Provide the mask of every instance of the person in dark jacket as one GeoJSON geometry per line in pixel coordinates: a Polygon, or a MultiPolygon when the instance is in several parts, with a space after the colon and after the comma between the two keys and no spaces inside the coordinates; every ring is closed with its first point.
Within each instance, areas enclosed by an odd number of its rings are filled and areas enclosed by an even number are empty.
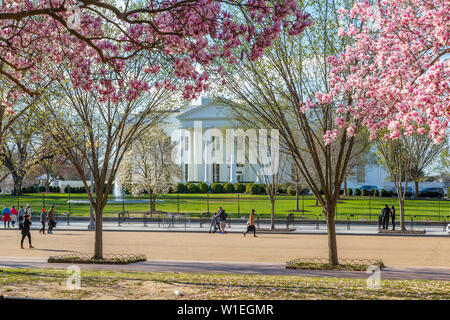
{"type": "Polygon", "coordinates": [[[25,237],[28,237],[29,243],[29,248],[35,248],[32,246],[31,239],[30,228],[32,224],[31,221],[31,215],[25,215],[24,218],[23,227],[21,231],[22,236],[21,241],[21,249],[24,249],[23,244],[25,237]]]}
{"type": "Polygon", "coordinates": [[[383,210],[385,209],[382,209],[380,214],[378,218],[378,228],[379,230],[383,228],[384,226],[384,217],[383,210]]]}
{"type": "Polygon", "coordinates": [[[392,230],[395,230],[395,210],[394,205],[393,205],[390,211],[390,213],[392,224],[392,228],[393,226],[392,230]]]}
{"type": "Polygon", "coordinates": [[[40,234],[42,232],[44,235],[45,233],[45,226],[47,222],[47,213],[45,209],[42,209],[42,211],[40,217],[40,221],[42,225],[42,227],[39,231],[40,234]]]}
{"type": "Polygon", "coordinates": [[[49,209],[47,217],[48,219],[48,234],[52,234],[53,232],[53,228],[55,225],[55,205],[52,205],[50,211],[49,209]]]}
{"type": "Polygon", "coordinates": [[[25,210],[21,204],[18,212],[18,213],[19,230],[22,230],[24,219],[25,210]]]}
{"type": "Polygon", "coordinates": [[[386,203],[384,209],[383,207],[383,212],[384,222],[383,229],[387,230],[388,229],[390,213],[390,209],[386,203]]]}

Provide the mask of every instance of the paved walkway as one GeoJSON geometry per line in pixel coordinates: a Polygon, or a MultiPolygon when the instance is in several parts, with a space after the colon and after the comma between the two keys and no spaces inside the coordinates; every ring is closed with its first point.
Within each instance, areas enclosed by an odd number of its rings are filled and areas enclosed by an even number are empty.
{"type": "MultiPolygon", "coordinates": [[[[335,271],[309,270],[287,270],[284,264],[274,263],[258,263],[254,262],[250,263],[212,261],[184,261],[162,260],[155,260],[125,265],[79,265],[82,270],[134,271],[135,272],[164,272],[213,273],[241,274],[264,275],[283,275],[300,276],[323,277],[350,278],[366,278],[370,275],[365,272],[335,271]]],[[[418,280],[439,280],[450,281],[450,268],[403,267],[399,266],[395,267],[387,267],[382,269],[381,274],[381,279],[418,280]]],[[[45,258],[37,257],[0,257],[0,268],[4,267],[17,268],[65,269],[70,264],[53,264],[47,263],[45,258]]]]}
{"type": "MultiPolygon", "coordinates": [[[[207,233],[210,229],[209,224],[204,223],[202,228],[198,222],[187,224],[181,221],[172,226],[155,223],[149,223],[145,227],[142,222],[125,222],[119,225],[118,222],[103,221],[103,227],[104,231],[119,231],[142,232],[148,231],[153,232],[198,232],[207,233]]],[[[354,224],[349,226],[346,224],[336,224],[336,231],[338,235],[361,235],[394,236],[397,234],[379,234],[377,225],[354,224]]],[[[300,234],[327,234],[326,225],[322,224],[317,225],[313,223],[299,223],[294,225],[295,231],[283,232],[279,233],[300,234]]],[[[450,236],[450,234],[444,231],[443,227],[418,225],[415,225],[413,230],[425,230],[426,234],[416,235],[399,235],[402,236],[423,236],[427,237],[431,236],[446,237],[450,236]]],[[[56,230],[87,231],[89,222],[84,221],[71,221],[69,226],[66,221],[62,221],[57,224],[56,230]]],[[[242,233],[246,228],[246,223],[233,223],[227,227],[227,231],[231,233],[242,233]]],[[[40,227],[40,222],[34,222],[31,230],[38,230],[40,227]]],[[[259,228],[269,228],[269,224],[261,224],[259,228]]],[[[279,224],[276,227],[281,229],[286,228],[286,225],[279,224]]],[[[408,223],[407,227],[410,231],[410,226],[408,223]]],[[[257,233],[264,233],[264,231],[260,231],[257,233]]],[[[2,229],[0,226],[0,233],[2,229]]]]}

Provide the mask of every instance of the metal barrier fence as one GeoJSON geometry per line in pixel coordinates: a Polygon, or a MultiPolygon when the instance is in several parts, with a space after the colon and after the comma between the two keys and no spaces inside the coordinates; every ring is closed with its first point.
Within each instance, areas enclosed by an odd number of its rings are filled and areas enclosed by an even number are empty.
{"type": "MultiPolygon", "coordinates": [[[[238,215],[248,215],[253,207],[259,214],[270,215],[270,202],[266,196],[258,196],[238,194],[228,194],[224,195],[214,194],[169,194],[157,197],[156,211],[180,214],[188,214],[192,216],[200,216],[202,212],[210,213],[215,211],[216,207],[221,206],[228,212],[232,212],[238,215]]],[[[1,195],[2,201],[8,205],[25,206],[28,202],[33,209],[35,214],[39,214],[42,208],[47,208],[54,203],[58,212],[66,212],[72,216],[80,216],[88,214],[90,205],[86,194],[63,194],[59,195],[42,193],[40,194],[28,194],[21,196],[1,195]]],[[[353,196],[341,198],[337,205],[336,213],[337,219],[347,220],[347,215],[353,215],[357,217],[362,217],[367,220],[376,220],[384,204],[395,205],[398,213],[398,200],[394,197],[371,197],[353,196]]],[[[447,220],[450,215],[450,199],[407,199],[405,203],[405,210],[406,216],[414,216],[418,219],[440,221],[447,220]]],[[[300,196],[297,203],[295,196],[279,195],[275,202],[276,214],[287,214],[292,212],[296,217],[321,214],[321,207],[316,205],[314,197],[310,196],[300,196]]],[[[135,199],[131,197],[117,199],[110,195],[104,211],[104,216],[114,216],[119,212],[140,212],[147,211],[149,207],[148,200],[141,197],[135,199]]]]}
{"type": "MultiPolygon", "coordinates": [[[[104,222],[117,223],[117,226],[149,226],[163,228],[190,228],[193,226],[203,228],[211,228],[212,214],[204,213],[196,217],[186,214],[169,213],[165,214],[152,214],[149,212],[136,212],[122,211],[117,212],[115,216],[104,217],[104,222]]],[[[275,226],[286,226],[287,231],[298,227],[307,225],[318,230],[326,227],[326,222],[323,215],[319,215],[297,216],[291,213],[286,215],[277,215],[275,221],[275,226]]],[[[450,224],[450,216],[446,217],[440,221],[422,220],[415,216],[406,216],[405,223],[408,229],[413,230],[414,228],[426,226],[431,227],[442,227],[445,233],[448,222],[450,224]]],[[[352,226],[371,225],[377,225],[378,222],[370,220],[364,219],[364,215],[351,215],[345,215],[345,218],[336,220],[336,224],[346,226],[347,230],[351,230],[352,226]]],[[[74,221],[89,221],[88,217],[73,217],[66,213],[55,213],[56,222],[60,225],[64,224],[68,225],[74,221]]],[[[243,216],[236,213],[228,213],[227,224],[228,228],[235,224],[244,225],[248,222],[248,216],[243,216]]],[[[270,215],[264,214],[255,214],[255,224],[258,229],[271,223],[270,215]]],[[[38,221],[39,217],[35,214],[32,221],[38,221]]],[[[400,225],[400,219],[398,216],[396,220],[396,225],[400,225]]]]}

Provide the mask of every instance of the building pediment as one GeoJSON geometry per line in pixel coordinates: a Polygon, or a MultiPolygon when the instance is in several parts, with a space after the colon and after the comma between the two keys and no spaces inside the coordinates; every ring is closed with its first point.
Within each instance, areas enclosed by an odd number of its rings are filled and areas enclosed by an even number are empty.
{"type": "Polygon", "coordinates": [[[223,107],[218,105],[211,99],[203,99],[202,104],[198,106],[191,106],[187,108],[183,113],[183,111],[176,117],[180,122],[189,121],[215,120],[233,120],[233,118],[227,110],[223,107]]]}

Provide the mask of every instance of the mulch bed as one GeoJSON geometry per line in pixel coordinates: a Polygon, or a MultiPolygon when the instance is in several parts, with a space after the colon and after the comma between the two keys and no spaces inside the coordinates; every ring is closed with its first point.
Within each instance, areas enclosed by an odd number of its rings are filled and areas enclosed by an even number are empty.
{"type": "Polygon", "coordinates": [[[424,234],[427,232],[424,230],[379,230],[378,233],[389,234],[424,234]]]}
{"type": "Polygon", "coordinates": [[[380,260],[353,259],[339,259],[340,264],[336,265],[331,265],[327,259],[319,258],[304,258],[302,259],[298,259],[286,262],[286,269],[292,269],[315,270],[324,270],[347,271],[368,271],[369,266],[373,266],[377,267],[381,269],[384,267],[384,263],[380,260]]]}
{"type": "Polygon", "coordinates": [[[81,253],[71,253],[63,255],[56,256],[52,256],[48,258],[48,263],[68,263],[91,264],[115,264],[113,265],[122,264],[127,264],[145,261],[147,261],[146,255],[112,254],[104,254],[102,259],[95,259],[91,254],[81,253]]]}

